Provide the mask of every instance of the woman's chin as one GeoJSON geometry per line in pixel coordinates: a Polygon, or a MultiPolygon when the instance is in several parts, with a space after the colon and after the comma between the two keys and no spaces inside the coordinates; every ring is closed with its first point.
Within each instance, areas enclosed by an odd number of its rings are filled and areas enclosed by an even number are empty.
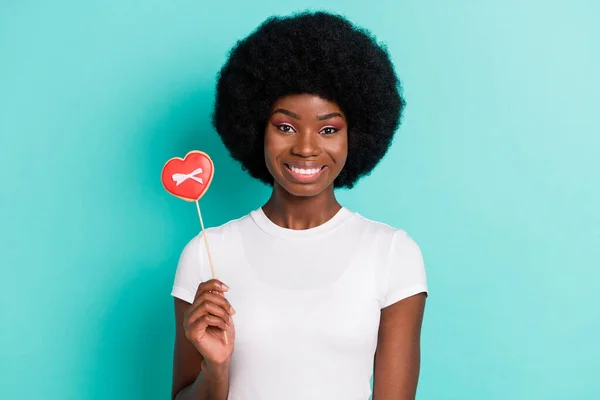
{"type": "Polygon", "coordinates": [[[305,183],[290,182],[290,181],[284,179],[277,182],[280,187],[289,194],[293,196],[300,197],[313,197],[317,196],[327,189],[332,185],[324,183],[323,182],[305,183]]]}

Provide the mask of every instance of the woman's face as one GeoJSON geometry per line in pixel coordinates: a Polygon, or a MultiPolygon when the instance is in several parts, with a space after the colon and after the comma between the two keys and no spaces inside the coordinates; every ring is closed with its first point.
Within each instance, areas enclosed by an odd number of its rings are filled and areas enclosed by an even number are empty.
{"type": "Polygon", "coordinates": [[[273,106],[266,126],[264,147],[266,166],[277,184],[291,194],[298,196],[315,196],[331,186],[345,165],[348,149],[347,124],[346,118],[337,104],[323,99],[315,95],[302,94],[282,97],[273,106]]]}

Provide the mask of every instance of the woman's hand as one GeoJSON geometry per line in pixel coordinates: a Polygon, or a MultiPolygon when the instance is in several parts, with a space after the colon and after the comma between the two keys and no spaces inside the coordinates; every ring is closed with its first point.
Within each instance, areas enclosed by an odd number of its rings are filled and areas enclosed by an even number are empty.
{"type": "Polygon", "coordinates": [[[235,332],[232,317],[234,310],[223,295],[229,288],[218,280],[213,279],[199,285],[193,304],[185,312],[183,325],[187,339],[193,344],[203,357],[206,364],[213,366],[221,366],[228,363],[234,348],[235,332]],[[224,333],[226,331],[228,343],[226,345],[224,333]]]}

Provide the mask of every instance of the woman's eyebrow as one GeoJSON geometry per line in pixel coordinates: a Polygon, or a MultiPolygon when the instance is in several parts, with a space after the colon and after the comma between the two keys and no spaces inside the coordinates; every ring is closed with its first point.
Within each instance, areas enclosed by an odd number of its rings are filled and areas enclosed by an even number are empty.
{"type": "MultiPolygon", "coordinates": [[[[301,120],[301,116],[298,114],[283,108],[279,108],[275,110],[274,110],[272,114],[281,113],[285,115],[289,116],[297,120],[301,120]]],[[[344,119],[344,117],[341,113],[337,112],[332,112],[334,113],[330,113],[322,115],[319,115],[315,118],[319,121],[321,121],[337,117],[344,119]]]]}
{"type": "Polygon", "coordinates": [[[298,114],[288,110],[281,108],[279,108],[272,112],[274,113],[271,114],[281,113],[291,117],[295,119],[300,120],[301,118],[302,117],[298,114]]]}
{"type": "Polygon", "coordinates": [[[317,115],[317,120],[320,121],[336,117],[344,118],[342,114],[338,112],[335,112],[327,114],[318,116],[317,115]]]}

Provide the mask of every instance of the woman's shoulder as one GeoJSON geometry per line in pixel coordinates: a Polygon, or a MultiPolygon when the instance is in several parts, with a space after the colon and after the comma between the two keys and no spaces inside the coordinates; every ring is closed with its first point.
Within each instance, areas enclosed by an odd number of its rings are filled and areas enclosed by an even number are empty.
{"type": "Polygon", "coordinates": [[[222,223],[214,226],[205,228],[206,235],[221,236],[226,236],[238,231],[246,226],[250,222],[252,211],[247,213],[241,216],[233,218],[222,223]]]}
{"type": "Polygon", "coordinates": [[[404,237],[403,236],[409,237],[408,232],[401,227],[397,226],[392,223],[366,217],[360,213],[353,211],[355,224],[355,228],[375,236],[392,238],[396,236],[404,237]]]}
{"type": "MultiPolygon", "coordinates": [[[[235,254],[237,249],[233,246],[238,243],[237,236],[244,230],[243,226],[248,223],[249,214],[240,217],[233,219],[216,226],[205,228],[204,232],[200,232],[189,238],[183,247],[178,260],[172,292],[172,295],[191,303],[199,284],[212,278],[212,272],[210,266],[209,251],[222,262],[229,255],[235,254]]],[[[228,265],[227,261],[219,264],[220,271],[228,265]]]]}
{"type": "Polygon", "coordinates": [[[211,244],[211,246],[218,246],[225,243],[231,244],[236,242],[234,239],[246,230],[250,221],[251,212],[238,217],[234,218],[217,225],[209,227],[205,227],[204,231],[200,231],[187,240],[182,251],[182,257],[184,257],[188,254],[195,255],[204,250],[207,242],[205,236],[211,244]]]}
{"type": "Polygon", "coordinates": [[[371,219],[364,216],[359,213],[355,212],[354,224],[353,229],[359,236],[361,243],[370,245],[366,247],[372,249],[379,254],[389,258],[403,257],[406,255],[416,255],[420,256],[421,252],[420,246],[410,233],[402,227],[396,226],[392,223],[371,219]]]}
{"type": "Polygon", "coordinates": [[[386,307],[400,300],[417,293],[428,292],[427,279],[422,251],[419,245],[406,230],[388,223],[367,218],[357,213],[357,228],[363,233],[364,240],[370,241],[371,246],[365,246],[372,249],[372,258],[380,260],[381,272],[379,276],[385,291],[385,296],[382,300],[382,307],[386,307]]]}

